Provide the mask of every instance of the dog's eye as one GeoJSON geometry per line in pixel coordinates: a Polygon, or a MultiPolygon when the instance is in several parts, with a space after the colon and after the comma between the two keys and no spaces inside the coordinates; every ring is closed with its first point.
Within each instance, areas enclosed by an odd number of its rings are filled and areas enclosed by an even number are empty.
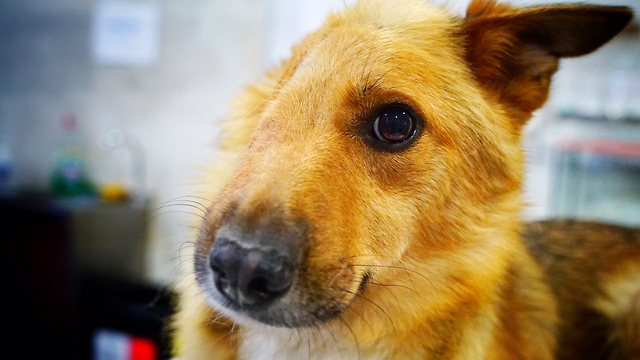
{"type": "Polygon", "coordinates": [[[416,122],[412,113],[402,106],[394,105],[382,109],[373,123],[373,132],[376,139],[384,143],[396,144],[404,142],[413,137],[416,131],[416,122]]]}

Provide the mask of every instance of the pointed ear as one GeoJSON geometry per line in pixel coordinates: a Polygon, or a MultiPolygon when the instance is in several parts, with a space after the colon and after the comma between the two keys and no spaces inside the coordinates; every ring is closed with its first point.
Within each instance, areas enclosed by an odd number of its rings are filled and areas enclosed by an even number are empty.
{"type": "Polygon", "coordinates": [[[627,7],[584,5],[551,5],[520,8],[498,3],[492,0],[473,0],[468,8],[463,30],[467,37],[466,57],[476,78],[489,94],[502,104],[519,125],[523,125],[540,106],[547,100],[551,78],[557,69],[559,59],[563,57],[573,57],[588,54],[607,42],[625,28],[632,18],[632,11],[627,7]]]}

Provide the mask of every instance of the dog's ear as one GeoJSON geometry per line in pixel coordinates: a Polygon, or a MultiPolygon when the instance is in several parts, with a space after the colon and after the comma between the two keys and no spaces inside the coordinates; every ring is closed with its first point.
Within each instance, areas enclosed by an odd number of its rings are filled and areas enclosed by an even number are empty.
{"type": "Polygon", "coordinates": [[[632,11],[626,7],[586,5],[553,5],[529,7],[517,7],[497,3],[492,0],[471,0],[464,23],[464,31],[468,41],[466,51],[467,59],[477,79],[490,95],[503,104],[519,124],[524,124],[531,116],[533,111],[542,106],[547,99],[552,75],[557,70],[559,58],[585,55],[597,49],[623,30],[632,18],[632,11]]]}

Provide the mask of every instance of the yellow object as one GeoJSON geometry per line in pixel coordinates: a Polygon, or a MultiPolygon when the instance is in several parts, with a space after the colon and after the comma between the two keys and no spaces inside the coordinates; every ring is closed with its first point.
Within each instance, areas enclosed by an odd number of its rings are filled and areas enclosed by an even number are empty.
{"type": "Polygon", "coordinates": [[[100,197],[104,200],[109,202],[113,202],[122,201],[128,199],[129,195],[127,188],[123,185],[119,183],[110,183],[104,184],[100,186],[99,191],[100,197]]]}

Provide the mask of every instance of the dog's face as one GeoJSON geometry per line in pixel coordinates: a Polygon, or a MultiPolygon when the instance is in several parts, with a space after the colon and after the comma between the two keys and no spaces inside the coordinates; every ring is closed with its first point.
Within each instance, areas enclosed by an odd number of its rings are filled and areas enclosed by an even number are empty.
{"type": "MultiPolygon", "coordinates": [[[[328,19],[324,26],[295,48],[291,59],[272,74],[275,85],[258,112],[245,121],[252,128],[243,157],[209,209],[197,242],[195,268],[198,282],[212,306],[234,320],[246,323],[257,322],[282,327],[314,327],[332,320],[367,316],[367,309],[397,297],[388,291],[391,285],[407,290],[396,294],[422,298],[422,306],[438,307],[443,293],[460,291],[466,282],[491,281],[491,271],[482,267],[493,261],[503,261],[508,256],[499,240],[504,234],[492,233],[491,224],[513,219],[518,214],[522,156],[519,146],[521,128],[531,112],[546,99],[547,86],[559,55],[551,55],[539,45],[514,41],[515,46],[529,47],[541,60],[509,59],[507,75],[513,79],[505,86],[497,76],[489,87],[483,77],[489,77],[492,58],[482,61],[477,52],[490,52],[483,32],[495,36],[482,21],[461,20],[419,1],[394,4],[381,1],[360,4],[328,19]],[[504,91],[513,81],[539,92],[537,96],[512,99],[504,91]]],[[[517,225],[501,228],[516,232],[517,225]]]]}

